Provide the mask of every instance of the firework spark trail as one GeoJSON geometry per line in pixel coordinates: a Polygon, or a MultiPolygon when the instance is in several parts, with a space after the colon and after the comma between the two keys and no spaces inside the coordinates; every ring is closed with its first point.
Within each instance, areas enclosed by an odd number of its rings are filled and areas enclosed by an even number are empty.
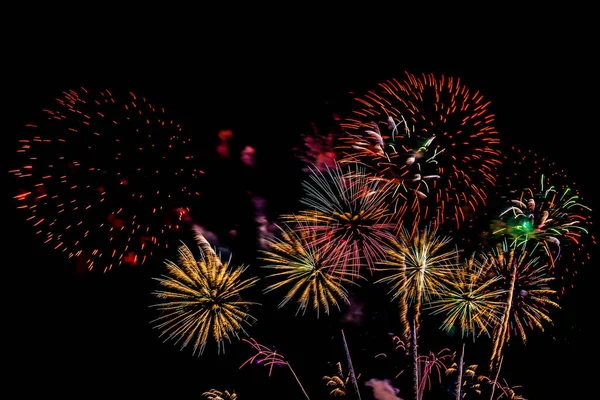
{"type": "Polygon", "coordinates": [[[240,369],[246,365],[255,363],[269,368],[269,376],[270,378],[274,366],[287,366],[291,372],[306,398],[310,400],[308,395],[295,372],[288,361],[286,360],[284,356],[259,343],[255,339],[252,338],[248,339],[242,339],[251,346],[256,353],[244,362],[240,367],[240,369]]]}
{"type": "Polygon", "coordinates": [[[472,335],[473,340],[482,333],[491,336],[491,329],[501,317],[504,303],[499,300],[506,290],[497,288],[497,286],[502,277],[497,275],[488,276],[488,267],[473,254],[463,263],[462,267],[454,270],[448,280],[444,283],[445,287],[441,292],[441,297],[431,302],[428,308],[433,315],[444,314],[444,319],[440,328],[445,331],[449,332],[457,326],[460,330],[462,339],[472,335]]]}
{"type": "MultiPolygon", "coordinates": [[[[458,265],[455,261],[458,259],[457,250],[446,251],[445,247],[450,243],[450,237],[441,237],[437,235],[437,230],[428,227],[413,234],[403,227],[396,240],[392,243],[386,260],[378,270],[387,273],[385,277],[379,279],[375,283],[385,283],[390,287],[389,292],[393,299],[399,299],[407,304],[402,304],[401,311],[408,313],[409,306],[412,313],[410,324],[410,335],[413,364],[413,388],[415,397],[418,397],[420,380],[419,375],[417,338],[420,321],[421,304],[428,303],[439,297],[444,288],[444,282],[448,281],[453,271],[458,265]]],[[[409,318],[402,316],[403,320],[409,318]]]]}
{"type": "Polygon", "coordinates": [[[509,400],[527,400],[523,396],[518,394],[515,390],[521,388],[521,385],[510,386],[506,380],[507,379],[503,379],[503,384],[498,381],[498,376],[493,380],[486,376],[482,375],[478,377],[479,381],[489,384],[492,388],[490,400],[500,400],[504,399],[509,400]],[[494,395],[496,388],[500,391],[499,395],[495,398],[494,395]]]}
{"type": "Polygon", "coordinates": [[[290,288],[278,307],[282,307],[295,298],[298,305],[297,313],[301,311],[305,313],[309,305],[319,314],[321,307],[328,316],[331,307],[340,308],[340,303],[349,304],[348,292],[345,286],[355,284],[358,277],[354,276],[350,271],[336,268],[336,263],[340,256],[346,256],[337,252],[333,253],[330,249],[325,249],[317,243],[315,231],[302,228],[301,222],[292,227],[285,224],[279,227],[280,235],[266,239],[268,250],[263,250],[261,259],[268,264],[262,267],[275,271],[265,279],[279,278],[278,282],[270,283],[265,289],[265,293],[282,288],[290,288]]]}
{"type": "MultiPolygon", "coordinates": [[[[392,342],[394,345],[394,351],[401,351],[404,356],[410,356],[409,350],[410,348],[404,341],[401,337],[394,335],[392,337],[392,342]]],[[[388,354],[385,352],[377,354],[374,358],[376,359],[380,357],[388,358],[388,354]]],[[[394,379],[396,379],[405,372],[404,369],[398,369],[399,372],[395,374],[394,379]]],[[[397,367],[397,364],[394,362],[392,362],[393,367],[397,367]]]]}
{"type": "Polygon", "coordinates": [[[448,368],[446,364],[447,360],[453,356],[450,354],[449,349],[445,348],[437,353],[431,352],[427,355],[422,355],[418,357],[418,361],[421,371],[421,378],[419,386],[419,399],[422,399],[426,387],[431,391],[431,377],[432,373],[437,372],[439,382],[441,383],[442,375],[442,371],[445,373],[448,368]]]}
{"type": "Polygon", "coordinates": [[[500,240],[510,240],[512,245],[520,246],[530,242],[529,247],[533,244],[539,244],[539,249],[544,251],[550,262],[550,269],[560,284],[560,293],[564,294],[568,286],[573,287],[574,283],[572,278],[577,276],[579,272],[577,266],[582,267],[590,260],[591,255],[587,248],[588,244],[597,245],[595,237],[591,233],[592,228],[591,209],[584,204],[581,194],[577,191],[575,183],[566,181],[566,173],[544,157],[530,151],[513,148],[505,154],[507,166],[509,160],[514,160],[518,167],[513,169],[518,172],[507,173],[504,181],[499,185],[503,190],[498,193],[508,203],[499,212],[499,217],[493,221],[490,227],[490,238],[500,240]]]}
{"type": "Polygon", "coordinates": [[[447,220],[455,221],[455,226],[459,227],[461,222],[466,221],[479,206],[486,204],[486,189],[496,184],[496,169],[500,164],[499,138],[493,124],[495,116],[488,111],[489,101],[485,101],[479,92],[473,92],[460,83],[460,79],[442,77],[436,78],[433,74],[418,76],[406,72],[405,80],[394,79],[379,84],[378,88],[357,99],[357,106],[353,112],[353,116],[341,123],[346,135],[341,140],[340,151],[343,155],[343,162],[359,162],[374,169],[383,178],[395,183],[398,187],[400,195],[397,212],[398,218],[405,220],[405,225],[419,226],[424,221],[433,221],[435,227],[447,220]]]}
{"type": "Polygon", "coordinates": [[[348,372],[355,396],[356,396],[357,400],[361,400],[360,390],[359,389],[356,374],[355,375],[353,364],[349,350],[345,335],[343,330],[341,330],[342,339],[344,350],[346,356],[348,372]]]}
{"type": "Polygon", "coordinates": [[[105,272],[121,264],[140,265],[156,253],[156,249],[168,247],[171,232],[180,230],[182,214],[173,212],[176,208],[184,213],[190,212],[190,202],[199,195],[196,188],[203,171],[199,170],[189,145],[192,138],[184,136],[181,126],[169,118],[164,109],[156,107],[145,98],[131,93],[113,93],[109,90],[95,91],[82,89],[65,91],[57,98],[55,105],[43,110],[45,117],[26,126],[33,136],[19,140],[18,167],[10,171],[17,179],[16,185],[21,190],[15,197],[18,208],[28,213],[27,219],[45,243],[75,259],[89,270],[96,268],[105,272]]]}
{"type": "Polygon", "coordinates": [[[418,320],[420,313],[420,307],[423,302],[428,303],[439,297],[441,292],[445,289],[445,283],[451,276],[454,270],[460,265],[457,261],[457,250],[453,249],[449,250],[446,249],[451,241],[451,237],[441,237],[437,235],[437,230],[429,227],[413,235],[405,228],[400,231],[396,239],[391,243],[386,261],[381,262],[377,270],[387,275],[379,279],[375,282],[390,285],[389,293],[394,300],[405,294],[408,305],[414,309],[414,317],[418,320]]]}
{"type": "MultiPolygon", "coordinates": [[[[349,375],[345,376],[342,368],[341,361],[336,364],[337,369],[336,374],[331,376],[325,376],[322,378],[326,383],[330,395],[334,397],[338,396],[342,397],[347,395],[347,388],[351,383],[351,376],[349,375]]],[[[356,379],[360,379],[360,374],[356,375],[356,379]]]]}
{"type": "Polygon", "coordinates": [[[238,400],[237,394],[234,392],[230,392],[226,390],[224,392],[214,389],[209,390],[211,391],[205,392],[201,395],[207,398],[207,400],[238,400]]]}
{"type": "Polygon", "coordinates": [[[315,231],[317,235],[316,244],[325,250],[334,253],[337,258],[336,268],[342,270],[352,270],[353,275],[359,276],[364,263],[371,271],[377,262],[385,258],[385,248],[393,237],[390,231],[394,226],[390,221],[391,216],[388,206],[388,200],[392,189],[389,184],[376,181],[360,166],[343,166],[336,164],[335,168],[329,168],[324,172],[312,168],[309,180],[302,182],[306,193],[301,202],[310,208],[293,215],[283,215],[283,220],[289,223],[301,222],[304,228],[315,231]]]}
{"type": "Polygon", "coordinates": [[[504,345],[511,339],[511,331],[519,335],[524,343],[527,341],[526,329],[536,329],[544,330],[543,322],[552,323],[548,307],[561,308],[551,297],[556,297],[557,293],[550,285],[555,279],[549,275],[547,263],[539,263],[539,257],[530,256],[535,252],[535,248],[531,253],[524,247],[514,248],[505,241],[500,245],[487,254],[482,254],[482,269],[503,278],[498,281],[498,287],[504,291],[500,299],[504,302],[501,318],[493,333],[493,348],[490,363],[490,370],[495,370],[498,366],[504,345]]]}
{"type": "MultiPolygon", "coordinates": [[[[454,363],[446,369],[446,375],[448,376],[457,373],[457,386],[454,393],[457,399],[461,399],[469,395],[468,391],[473,391],[478,397],[481,393],[479,381],[482,379],[476,376],[476,371],[479,366],[475,364],[465,365],[464,360],[464,350],[461,355],[458,363],[454,363]],[[461,390],[458,390],[459,386],[461,390]]],[[[463,347],[464,349],[464,342],[463,347]]]]}
{"type": "Polygon", "coordinates": [[[560,254],[560,237],[572,242],[578,244],[583,234],[589,234],[588,230],[581,224],[587,220],[584,216],[572,213],[574,207],[584,211],[592,210],[578,202],[579,196],[572,192],[571,188],[566,188],[560,192],[553,186],[544,186],[545,178],[543,174],[540,178],[540,187],[538,192],[531,188],[524,189],[521,193],[519,198],[511,201],[513,205],[502,212],[500,216],[512,216],[512,221],[507,226],[508,234],[514,238],[514,244],[521,245],[531,239],[541,242],[548,253],[553,265],[560,254]],[[558,254],[554,258],[549,245],[554,243],[558,248],[558,254]]]}
{"type": "Polygon", "coordinates": [[[178,263],[166,261],[167,274],[155,279],[159,282],[161,289],[152,292],[158,301],[154,306],[162,315],[151,322],[161,331],[160,337],[166,336],[165,341],[174,340],[176,345],[183,340],[181,350],[193,342],[193,354],[202,355],[210,335],[217,343],[219,353],[224,350],[224,340],[231,341],[231,337],[239,338],[239,332],[246,334],[243,324],[250,325],[255,319],[247,312],[249,307],[258,303],[244,301],[241,297],[241,293],[256,284],[258,278],[241,279],[244,267],[231,268],[230,261],[223,262],[203,236],[197,231],[195,237],[200,250],[200,258],[196,259],[191,250],[184,243],[180,246],[178,263]]]}
{"type": "Polygon", "coordinates": [[[462,343],[461,353],[458,368],[458,377],[456,385],[456,399],[461,400],[463,365],[466,341],[466,337],[472,336],[474,342],[476,336],[484,333],[491,337],[490,330],[501,319],[503,303],[499,299],[506,291],[494,287],[502,277],[498,276],[488,276],[486,267],[477,261],[474,254],[465,262],[461,268],[454,270],[449,280],[445,282],[445,288],[441,293],[441,297],[431,303],[429,309],[433,310],[433,314],[445,314],[441,329],[450,332],[456,325],[460,328],[462,343]]]}

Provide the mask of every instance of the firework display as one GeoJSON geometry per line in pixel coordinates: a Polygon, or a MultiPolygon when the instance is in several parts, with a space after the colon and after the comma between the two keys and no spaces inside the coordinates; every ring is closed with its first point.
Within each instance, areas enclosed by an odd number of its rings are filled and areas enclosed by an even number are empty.
{"type": "MultiPolygon", "coordinates": [[[[445,283],[445,287],[441,293],[440,298],[431,303],[430,309],[434,310],[433,314],[445,314],[441,329],[450,332],[456,326],[460,327],[461,338],[472,336],[473,342],[478,335],[484,333],[491,337],[490,331],[500,318],[503,304],[499,299],[504,294],[503,290],[494,288],[494,284],[500,280],[500,276],[487,273],[487,269],[482,264],[474,262],[476,257],[472,256],[463,264],[462,268],[455,269],[451,277],[445,283]]],[[[463,342],[457,369],[456,399],[460,400],[465,392],[463,386],[468,382],[463,377],[465,342],[463,342]]]]}
{"type": "Polygon", "coordinates": [[[15,197],[19,208],[28,213],[27,219],[45,243],[77,260],[88,269],[107,271],[122,264],[141,265],[161,246],[168,246],[171,233],[180,230],[182,214],[189,212],[190,199],[197,196],[199,178],[203,172],[196,166],[193,154],[189,149],[191,138],[184,135],[181,126],[167,115],[164,109],[133,93],[114,93],[109,90],[94,91],[82,88],[77,90],[64,91],[51,106],[43,110],[43,118],[27,125],[29,137],[20,140],[18,168],[10,171],[17,179],[16,186],[21,189],[15,197]]]}
{"type": "Polygon", "coordinates": [[[504,304],[500,299],[505,292],[497,287],[498,281],[503,277],[496,275],[489,275],[485,263],[481,263],[473,255],[460,268],[454,269],[449,279],[444,282],[445,287],[442,291],[442,297],[431,302],[429,308],[433,314],[444,314],[444,319],[440,329],[448,331],[459,326],[462,338],[471,335],[474,340],[477,335],[484,333],[491,337],[491,329],[500,318],[501,314],[501,308],[504,304]]]}
{"type": "Polygon", "coordinates": [[[527,174],[507,173],[501,196],[505,201],[498,213],[498,217],[492,221],[489,234],[491,239],[509,240],[511,245],[520,246],[530,242],[529,248],[534,248],[537,243],[540,250],[544,251],[553,274],[560,282],[563,295],[568,286],[573,287],[572,277],[577,276],[578,270],[574,265],[581,265],[590,260],[589,244],[596,245],[595,237],[590,232],[592,225],[590,208],[585,205],[574,183],[565,180],[565,172],[548,159],[530,151],[512,148],[509,154],[504,156],[516,160],[519,171],[527,171],[527,174]],[[557,262],[562,257],[571,259],[564,263],[557,262]]]}
{"type": "Polygon", "coordinates": [[[448,246],[452,238],[439,236],[435,229],[427,228],[413,235],[406,229],[401,230],[396,241],[394,241],[386,259],[377,270],[387,275],[379,279],[376,283],[384,283],[390,287],[389,292],[392,299],[400,298],[405,293],[409,303],[419,309],[423,302],[428,303],[437,298],[445,287],[444,283],[450,279],[454,270],[458,264],[456,260],[457,256],[456,250],[448,246]]]}
{"type": "Polygon", "coordinates": [[[335,168],[328,168],[323,172],[312,168],[309,180],[303,182],[305,193],[302,203],[310,208],[293,215],[283,215],[283,219],[289,223],[300,222],[308,229],[314,230],[317,234],[316,245],[322,246],[324,250],[336,253],[333,257],[338,259],[335,269],[352,270],[352,274],[359,275],[363,264],[372,270],[376,263],[384,258],[386,245],[393,237],[389,230],[394,226],[389,220],[390,216],[388,202],[392,187],[388,184],[376,181],[361,167],[342,166],[336,163],[335,168]]]}
{"type": "MultiPolygon", "coordinates": [[[[519,198],[511,201],[512,205],[499,215],[506,219],[506,235],[512,237],[516,246],[522,245],[531,240],[541,243],[554,264],[560,255],[561,239],[577,244],[582,236],[589,232],[583,225],[586,217],[573,213],[579,210],[590,210],[578,202],[578,195],[572,193],[571,188],[566,188],[560,192],[553,186],[544,183],[546,179],[542,174],[538,191],[528,188],[521,192],[519,198]],[[555,246],[556,250],[552,251],[550,246],[555,246]]],[[[502,233],[495,230],[494,234],[502,233]]]]}
{"type": "Polygon", "coordinates": [[[400,319],[404,329],[403,335],[410,338],[413,363],[413,392],[418,395],[420,386],[417,337],[420,324],[422,303],[428,303],[441,296],[444,289],[444,282],[450,279],[453,270],[457,265],[456,261],[457,255],[456,250],[447,250],[451,237],[441,237],[437,235],[437,230],[429,227],[412,235],[405,227],[400,231],[397,239],[388,252],[388,256],[379,270],[387,275],[376,282],[388,285],[392,299],[398,299],[401,305],[400,319]],[[408,315],[409,311],[412,315],[408,315]]]}
{"type": "Polygon", "coordinates": [[[341,124],[347,136],[341,138],[340,151],[344,154],[343,161],[362,164],[374,169],[385,179],[399,186],[399,198],[396,212],[399,219],[405,219],[408,225],[416,226],[422,221],[432,221],[437,225],[449,220],[454,222],[457,227],[481,206],[486,205],[486,188],[496,184],[495,172],[500,162],[499,136],[494,126],[494,115],[488,109],[490,102],[485,100],[481,94],[464,86],[459,79],[424,74],[420,77],[407,72],[404,80],[395,79],[380,83],[378,88],[357,99],[357,106],[349,117],[341,124]]]}
{"type": "Polygon", "coordinates": [[[267,239],[267,250],[263,252],[262,258],[266,264],[263,268],[272,269],[273,273],[266,278],[276,278],[279,282],[272,283],[264,289],[266,293],[281,288],[290,288],[278,307],[282,307],[295,298],[298,305],[298,312],[305,312],[309,305],[316,311],[318,317],[321,306],[327,315],[332,307],[340,308],[340,303],[350,303],[345,285],[355,284],[355,280],[350,271],[335,268],[336,263],[340,258],[346,259],[345,255],[338,252],[320,250],[316,241],[316,235],[315,231],[304,229],[299,225],[294,229],[284,224],[280,228],[280,236],[267,239]]]}
{"type": "Polygon", "coordinates": [[[240,277],[246,268],[240,267],[232,268],[229,261],[222,261],[202,235],[198,233],[196,238],[202,256],[197,260],[190,249],[185,245],[180,246],[178,263],[166,261],[167,274],[157,279],[161,288],[153,293],[157,300],[154,306],[162,315],[153,321],[155,328],[161,330],[161,336],[166,336],[166,340],[174,340],[176,344],[182,341],[181,348],[185,348],[190,343],[193,347],[193,353],[203,353],[210,336],[217,342],[219,352],[223,351],[225,342],[239,336],[239,332],[246,334],[243,324],[250,325],[255,320],[248,312],[248,307],[257,303],[243,300],[240,294],[257,282],[256,278],[244,279],[240,277]]]}
{"type": "Polygon", "coordinates": [[[511,339],[511,334],[520,336],[524,343],[527,338],[526,330],[536,328],[544,330],[543,322],[551,323],[550,308],[560,308],[554,299],[557,292],[551,285],[554,279],[548,273],[548,264],[540,262],[539,257],[532,257],[526,247],[512,247],[505,242],[486,254],[482,254],[481,268],[501,278],[498,282],[498,286],[504,293],[497,298],[503,302],[502,313],[493,334],[492,368],[496,368],[500,360],[503,347],[511,339]]]}
{"type": "MultiPolygon", "coordinates": [[[[595,243],[590,204],[566,171],[547,158],[514,144],[501,147],[490,100],[455,77],[406,73],[402,77],[385,81],[354,97],[353,106],[311,130],[286,127],[304,133],[290,146],[302,166],[280,175],[304,190],[295,200],[271,179],[261,180],[260,173],[283,161],[261,147],[261,140],[239,134],[234,142],[231,128],[215,128],[211,149],[217,166],[208,185],[200,164],[211,160],[164,110],[133,92],[81,88],[62,92],[25,130],[27,134],[19,138],[16,159],[9,172],[16,185],[11,197],[27,224],[52,253],[62,252],[77,274],[73,282],[103,280],[101,286],[147,274],[155,289],[149,293],[153,338],[173,358],[186,349],[213,374],[201,374],[201,397],[218,400],[256,397],[234,381],[254,364],[269,369],[256,379],[289,379],[280,386],[298,385],[301,397],[320,390],[323,396],[359,399],[366,389],[377,399],[463,399],[477,398],[526,400],[500,374],[502,366],[512,374],[529,355],[520,347],[558,322],[564,323],[569,286],[574,287],[576,275],[589,263],[595,243]],[[283,337],[291,342],[283,353],[248,337],[250,328],[266,340],[283,337]],[[333,376],[313,365],[324,360],[336,369],[333,376]],[[185,245],[191,227],[196,247],[185,245]],[[253,352],[248,359],[239,348],[247,344],[253,352]],[[304,387],[300,378],[312,377],[314,384],[304,387]],[[490,378],[477,370],[482,361],[487,368],[490,378]],[[300,351],[304,364],[290,364],[300,351]],[[204,351],[213,344],[217,350],[211,355],[204,351]],[[276,204],[282,196],[291,204],[276,204]],[[105,272],[79,276],[84,271],[105,272]]],[[[553,341],[577,339],[576,325],[565,324],[574,332],[551,333],[553,341]]]]}

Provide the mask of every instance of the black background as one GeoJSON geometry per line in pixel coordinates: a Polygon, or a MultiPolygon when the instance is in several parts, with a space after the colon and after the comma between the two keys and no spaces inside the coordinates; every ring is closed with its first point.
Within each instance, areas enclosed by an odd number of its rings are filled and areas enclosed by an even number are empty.
{"type": "MultiPolygon", "coordinates": [[[[109,22],[87,32],[84,19],[74,26],[62,21],[24,29],[29,44],[19,45],[8,63],[17,68],[7,77],[10,99],[5,145],[9,164],[23,126],[62,90],[85,85],[133,90],[161,104],[204,144],[196,150],[206,156],[209,171],[219,129],[231,127],[238,145],[250,144],[257,149],[256,182],[274,213],[294,208],[300,189],[297,168],[291,148],[304,126],[347,100],[350,91],[358,93],[382,80],[401,75],[403,71],[440,73],[461,77],[466,85],[478,89],[492,102],[502,142],[544,153],[574,177],[588,204],[597,208],[596,120],[597,66],[593,61],[594,43],[584,22],[573,28],[544,18],[493,25],[460,23],[434,32],[427,22],[410,28],[401,25],[401,18],[392,21],[368,20],[319,28],[307,22],[291,29],[280,16],[277,26],[239,26],[223,17],[217,25],[179,32],[158,24],[117,30],[109,22]]],[[[43,246],[14,209],[12,186],[8,189],[5,262],[7,295],[5,305],[6,350],[14,356],[10,364],[11,380],[24,395],[54,394],[85,397],[96,395],[196,396],[211,388],[235,389],[241,398],[303,398],[288,370],[278,370],[268,379],[266,371],[254,366],[237,369],[251,352],[240,342],[228,346],[226,355],[217,357],[210,346],[200,359],[161,341],[150,327],[152,277],[161,267],[159,260],[143,269],[125,269],[106,275],[74,275],[66,260],[43,246]]],[[[592,338],[597,306],[595,265],[587,265],[546,335],[534,335],[527,347],[513,346],[506,356],[512,358],[505,368],[511,383],[522,384],[529,399],[576,398],[577,389],[595,387],[583,365],[594,349],[592,338]]],[[[313,398],[325,398],[326,392],[320,377],[334,372],[329,362],[342,360],[337,317],[315,321],[312,315],[294,318],[292,310],[276,311],[274,302],[264,298],[253,336],[285,353],[313,398]]],[[[344,325],[358,372],[384,378],[373,360],[394,325],[379,308],[384,302],[371,290],[363,327],[344,325]]],[[[229,221],[247,218],[241,212],[247,205],[234,195],[245,190],[234,167],[212,168],[213,204],[221,204],[208,212],[229,221]]],[[[240,248],[239,260],[253,264],[251,252],[240,248]]],[[[226,230],[208,217],[195,215],[217,230],[226,230]]],[[[400,396],[409,397],[409,387],[401,388],[400,396]]],[[[363,398],[368,398],[369,389],[363,388],[363,398]]]]}

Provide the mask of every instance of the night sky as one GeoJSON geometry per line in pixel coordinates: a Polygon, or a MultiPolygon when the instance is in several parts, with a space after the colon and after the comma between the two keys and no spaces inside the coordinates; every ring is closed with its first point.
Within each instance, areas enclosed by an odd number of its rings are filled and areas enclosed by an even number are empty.
{"type": "MultiPolygon", "coordinates": [[[[595,135],[597,130],[594,105],[588,101],[598,89],[587,31],[562,31],[554,24],[534,26],[519,31],[503,26],[506,35],[486,35],[485,29],[461,42],[450,36],[426,43],[408,39],[406,31],[369,34],[362,23],[333,32],[313,33],[302,39],[276,40],[276,29],[249,36],[244,30],[226,40],[228,29],[198,31],[183,40],[176,33],[144,36],[134,29],[117,46],[117,37],[102,37],[61,44],[59,39],[40,41],[19,55],[18,83],[9,110],[12,127],[4,137],[9,167],[24,125],[40,115],[40,110],[63,90],[82,86],[131,90],[164,107],[195,139],[193,151],[202,157],[206,172],[203,203],[192,215],[200,224],[221,235],[237,225],[238,239],[226,243],[240,263],[250,264],[250,271],[257,271],[249,190],[266,198],[269,217],[298,209],[302,166],[292,150],[310,124],[344,108],[354,94],[373,87],[380,81],[402,75],[404,71],[461,77],[464,84],[480,91],[491,102],[502,143],[542,153],[565,169],[594,210],[598,205],[595,135]],[[256,150],[257,167],[250,170],[239,163],[219,161],[216,153],[217,135],[220,129],[233,130],[233,152],[251,144],[256,150]]],[[[269,379],[266,369],[253,366],[237,369],[252,352],[240,341],[227,345],[225,355],[217,356],[212,342],[200,358],[161,340],[150,325],[153,278],[162,270],[162,259],[155,259],[142,267],[124,267],[106,274],[75,274],[73,261],[43,245],[15,208],[13,181],[9,179],[5,262],[10,296],[5,299],[7,350],[16,356],[9,366],[23,396],[47,394],[87,397],[91,395],[177,397],[190,394],[196,398],[211,388],[235,390],[240,399],[304,398],[288,370],[278,369],[269,379]]],[[[373,358],[378,353],[389,350],[387,334],[398,327],[389,317],[385,296],[368,285],[357,297],[365,306],[361,325],[340,322],[341,312],[315,321],[314,314],[294,318],[294,308],[277,310],[277,299],[252,293],[264,305],[255,312],[259,324],[249,330],[252,336],[286,354],[312,398],[328,398],[321,376],[334,373],[333,363],[344,360],[339,328],[345,329],[356,370],[366,378],[394,376],[373,358]]],[[[596,284],[598,277],[596,266],[587,265],[553,316],[556,324],[543,333],[533,333],[526,347],[516,342],[507,351],[504,373],[511,383],[521,385],[527,399],[577,398],[574,391],[595,386],[582,363],[590,357],[597,305],[596,284]]],[[[450,337],[435,332],[432,350],[455,344],[450,337]]],[[[490,347],[487,341],[473,358],[485,361],[490,347]]],[[[410,398],[410,387],[402,387],[399,396],[410,398]]],[[[371,398],[370,388],[362,387],[363,399],[371,398]]]]}

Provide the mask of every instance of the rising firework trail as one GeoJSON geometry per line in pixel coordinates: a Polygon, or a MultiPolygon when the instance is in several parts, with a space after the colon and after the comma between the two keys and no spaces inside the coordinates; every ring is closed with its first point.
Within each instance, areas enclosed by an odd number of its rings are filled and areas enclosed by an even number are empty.
{"type": "Polygon", "coordinates": [[[542,263],[539,257],[535,256],[535,247],[529,251],[525,246],[517,247],[511,247],[506,241],[489,252],[481,255],[481,268],[488,273],[500,277],[497,287],[504,293],[498,298],[504,303],[502,309],[500,317],[492,335],[493,347],[490,365],[490,370],[495,370],[498,366],[505,344],[515,335],[519,336],[524,343],[527,341],[527,331],[537,328],[543,331],[544,327],[543,323],[551,323],[550,309],[560,307],[555,300],[557,293],[550,284],[555,280],[549,273],[547,263],[542,263]]]}

